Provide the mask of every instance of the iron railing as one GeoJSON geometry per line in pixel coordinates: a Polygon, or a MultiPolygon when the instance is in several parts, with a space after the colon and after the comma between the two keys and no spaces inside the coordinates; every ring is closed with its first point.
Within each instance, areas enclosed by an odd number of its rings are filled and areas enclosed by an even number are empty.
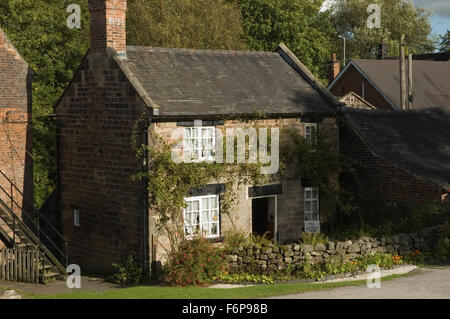
{"type": "Polygon", "coordinates": [[[12,219],[13,217],[13,244],[15,243],[16,231],[16,218],[21,221],[34,233],[41,244],[45,244],[57,259],[67,267],[68,263],[68,242],[63,236],[40,210],[35,208],[34,204],[27,201],[23,194],[10,179],[6,176],[4,172],[0,170],[0,177],[3,177],[9,184],[9,192],[0,184],[0,189],[1,193],[5,194],[10,203],[10,210],[13,214],[12,219]],[[22,205],[14,197],[14,191],[22,197],[22,205]],[[24,204],[32,208],[32,213],[23,208],[24,204]],[[21,216],[16,213],[16,209],[20,210],[21,216]],[[60,244],[54,242],[56,241],[60,244]]]}

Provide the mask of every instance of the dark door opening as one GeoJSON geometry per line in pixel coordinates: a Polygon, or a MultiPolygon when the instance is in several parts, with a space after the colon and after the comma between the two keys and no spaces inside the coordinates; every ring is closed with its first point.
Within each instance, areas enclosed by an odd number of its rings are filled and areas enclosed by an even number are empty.
{"type": "Polygon", "coordinates": [[[257,198],[252,200],[252,234],[263,236],[265,233],[268,239],[273,239],[274,223],[274,216],[271,212],[270,206],[273,202],[273,198],[267,197],[262,198],[257,198]]]}

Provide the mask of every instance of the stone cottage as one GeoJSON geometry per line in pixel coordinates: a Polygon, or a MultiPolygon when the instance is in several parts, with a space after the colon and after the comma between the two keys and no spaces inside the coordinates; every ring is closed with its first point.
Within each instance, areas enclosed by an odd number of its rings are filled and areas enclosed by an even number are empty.
{"type": "MultiPolygon", "coordinates": [[[[269,128],[293,127],[308,139],[312,139],[316,130],[324,130],[337,144],[336,108],[342,105],[314,77],[284,44],[275,52],[220,51],[126,46],[126,0],[88,0],[91,17],[91,46],[73,79],[55,108],[58,124],[58,217],[63,235],[69,242],[69,262],[79,264],[84,272],[107,273],[112,271],[112,263],[123,261],[131,252],[135,252],[139,261],[148,267],[149,263],[163,258],[165,238],[156,231],[157,212],[149,209],[149,196],[144,182],[131,180],[132,175],[146,169],[146,158],[138,158],[131,142],[133,134],[139,144],[151,144],[150,132],[154,132],[169,141],[174,130],[181,129],[185,141],[199,160],[208,159],[216,130],[223,130],[236,124],[231,118],[255,119],[255,112],[264,112],[265,118],[257,120],[260,125],[269,128]]],[[[299,239],[307,220],[312,225],[319,225],[319,207],[320,197],[316,185],[308,185],[299,178],[275,178],[267,185],[247,185],[239,190],[238,216],[237,225],[246,232],[263,233],[268,231],[277,240],[283,241],[299,239]]],[[[185,229],[202,229],[208,238],[220,241],[223,232],[231,227],[230,222],[218,209],[223,185],[217,183],[196,191],[195,195],[186,194],[185,229]]]]}
{"type": "MultiPolygon", "coordinates": [[[[32,126],[31,122],[32,102],[32,84],[33,72],[31,68],[15,48],[1,28],[0,30],[0,146],[0,199],[11,208],[11,194],[18,205],[27,208],[32,206],[33,195],[32,152],[32,126]]],[[[4,247],[4,242],[9,243],[11,230],[0,216],[0,248],[4,247]]],[[[20,210],[15,211],[20,215],[20,210]]]]}

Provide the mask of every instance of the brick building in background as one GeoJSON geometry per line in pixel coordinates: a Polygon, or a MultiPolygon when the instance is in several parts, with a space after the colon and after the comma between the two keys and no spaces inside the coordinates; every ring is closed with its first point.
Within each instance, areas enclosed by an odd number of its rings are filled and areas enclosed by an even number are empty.
{"type": "MultiPolygon", "coordinates": [[[[333,95],[340,98],[352,92],[356,94],[374,106],[378,109],[395,110],[401,109],[400,102],[399,61],[390,59],[381,60],[375,59],[353,59],[346,66],[338,75],[330,70],[330,83],[328,88],[333,95]]],[[[414,59],[413,62],[413,110],[420,110],[432,107],[441,107],[450,112],[450,61],[431,61],[414,59]]],[[[408,75],[408,66],[406,62],[405,70],[408,75]]]]}
{"type": "Polygon", "coordinates": [[[415,111],[358,110],[349,108],[345,111],[343,120],[340,126],[340,152],[354,163],[355,173],[345,177],[345,182],[356,195],[367,200],[380,200],[384,203],[392,202],[417,205],[433,201],[446,201],[450,203],[450,114],[439,108],[415,111]]]}
{"type": "MultiPolygon", "coordinates": [[[[136,253],[138,260],[146,264],[161,258],[165,239],[157,234],[155,228],[158,212],[149,210],[146,186],[143,182],[132,181],[131,176],[145,169],[145,158],[137,158],[132,143],[132,134],[137,132],[137,143],[152,143],[147,132],[154,131],[168,139],[174,129],[181,129],[188,133],[214,134],[214,128],[222,128],[235,125],[226,117],[254,118],[257,110],[267,115],[261,124],[270,127],[290,126],[298,129],[299,133],[311,137],[316,129],[328,132],[337,144],[336,108],[343,105],[332,96],[285,46],[281,45],[277,52],[246,52],[155,48],[126,46],[126,0],[90,0],[91,24],[91,47],[55,110],[58,123],[58,187],[59,209],[58,216],[64,236],[69,242],[69,262],[79,264],[84,272],[103,273],[113,272],[112,263],[122,262],[132,252],[136,253]],[[202,120],[202,129],[196,132],[198,120],[202,120]],[[151,242],[152,235],[157,236],[157,242],[151,242]]],[[[294,240],[301,236],[305,219],[305,206],[309,209],[308,218],[318,216],[319,194],[313,185],[306,185],[298,177],[290,179],[275,179],[270,185],[247,185],[239,190],[240,203],[238,225],[249,233],[269,231],[281,240],[294,240]]],[[[207,226],[208,236],[218,239],[230,225],[217,206],[223,185],[219,182],[187,195],[187,202],[207,209],[212,220],[200,221],[202,229],[207,226]]],[[[188,229],[193,221],[184,219],[188,229]]]]}
{"type": "MultiPolygon", "coordinates": [[[[32,147],[32,126],[31,122],[32,104],[32,84],[33,72],[31,68],[14,47],[4,32],[0,28],[0,171],[4,174],[0,174],[0,198],[10,207],[11,202],[8,196],[12,193],[17,203],[28,210],[33,202],[32,147]],[[12,188],[10,181],[14,184],[12,188]]],[[[7,228],[0,220],[0,228],[9,232],[7,228]]],[[[0,240],[0,247],[4,244],[0,240]]],[[[19,215],[21,210],[16,210],[19,215]]]]}

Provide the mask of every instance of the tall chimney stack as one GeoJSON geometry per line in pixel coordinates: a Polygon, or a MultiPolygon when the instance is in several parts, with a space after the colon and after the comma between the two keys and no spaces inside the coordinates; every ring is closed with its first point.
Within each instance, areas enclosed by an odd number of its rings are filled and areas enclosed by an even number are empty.
{"type": "Polygon", "coordinates": [[[329,68],[328,76],[329,84],[335,79],[340,72],[340,64],[336,59],[336,53],[333,53],[332,55],[332,59],[329,68]]]}
{"type": "Polygon", "coordinates": [[[110,47],[116,50],[121,55],[126,55],[126,20],[127,0],[89,0],[90,22],[91,52],[96,53],[105,53],[107,48],[110,47]]]}
{"type": "Polygon", "coordinates": [[[377,59],[380,60],[384,60],[388,55],[388,47],[387,43],[384,42],[384,39],[381,39],[381,41],[378,46],[377,55],[377,59]]]}

